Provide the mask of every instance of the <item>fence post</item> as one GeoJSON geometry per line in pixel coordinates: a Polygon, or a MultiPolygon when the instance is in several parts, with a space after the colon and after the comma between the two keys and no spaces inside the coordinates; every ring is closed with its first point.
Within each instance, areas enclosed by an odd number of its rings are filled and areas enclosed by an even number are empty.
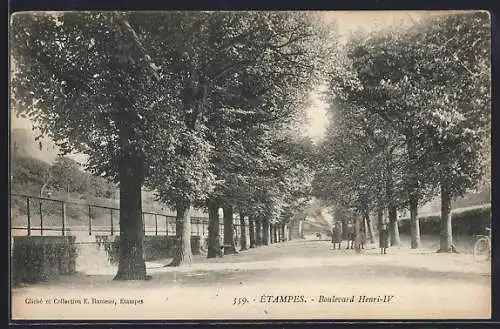
{"type": "Polygon", "coordinates": [[[43,236],[43,223],[42,206],[42,201],[43,200],[39,199],[39,203],[40,219],[40,235],[43,236]]]}
{"type": "Polygon", "coordinates": [[[157,219],[157,215],[155,212],[154,216],[155,222],[155,236],[159,235],[158,234],[158,224],[157,219]]]}
{"type": "Polygon", "coordinates": [[[62,209],[62,236],[65,236],[65,230],[66,214],[66,203],[63,201],[61,201],[62,209]]]}
{"type": "Polygon", "coordinates": [[[92,231],[91,214],[91,206],[89,203],[88,208],[88,216],[89,232],[89,236],[91,236],[92,231]]]}
{"type": "Polygon", "coordinates": [[[142,212],[142,220],[143,234],[145,237],[146,233],[145,218],[145,214],[146,213],[142,212]]]}
{"type": "Polygon", "coordinates": [[[113,217],[113,208],[110,208],[110,230],[111,235],[114,235],[113,217]]]}
{"type": "Polygon", "coordinates": [[[28,218],[27,225],[27,235],[30,236],[31,234],[31,227],[30,204],[30,198],[28,195],[27,200],[27,220],[28,218]]]}
{"type": "Polygon", "coordinates": [[[168,216],[165,216],[166,228],[166,235],[168,238],[169,232],[169,227],[168,216]]]}

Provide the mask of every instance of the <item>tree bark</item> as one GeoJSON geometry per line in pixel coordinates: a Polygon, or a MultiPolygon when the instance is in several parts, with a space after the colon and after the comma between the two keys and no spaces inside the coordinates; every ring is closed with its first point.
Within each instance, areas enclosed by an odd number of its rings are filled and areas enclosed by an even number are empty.
{"type": "Polygon", "coordinates": [[[400,244],[400,240],[398,224],[397,217],[397,209],[394,205],[390,205],[388,208],[389,222],[390,227],[389,231],[390,231],[391,246],[399,246],[400,244]]]}
{"type": "Polygon", "coordinates": [[[255,220],[253,216],[251,215],[249,215],[249,235],[250,243],[249,247],[251,248],[255,248],[256,247],[255,228],[255,220]]]}
{"type": "Polygon", "coordinates": [[[368,237],[371,244],[375,243],[374,235],[373,230],[373,226],[371,221],[369,212],[365,210],[364,213],[364,219],[366,226],[366,232],[368,233],[368,237]]]}
{"type": "Polygon", "coordinates": [[[379,232],[383,224],[384,218],[383,220],[384,214],[384,210],[382,206],[379,206],[377,209],[377,224],[378,230],[379,232]]]}
{"type": "Polygon", "coordinates": [[[397,218],[397,210],[395,202],[394,188],[393,171],[393,161],[391,151],[386,152],[387,160],[386,158],[387,164],[386,187],[386,194],[388,202],[389,229],[390,238],[390,242],[391,246],[400,246],[400,241],[399,232],[397,218]]]}
{"type": "Polygon", "coordinates": [[[144,157],[133,150],[129,141],[132,137],[132,130],[125,120],[118,121],[119,127],[119,137],[120,149],[122,153],[122,158],[119,163],[120,197],[120,229],[119,252],[119,264],[117,273],[113,280],[145,280],[150,278],[146,274],[146,268],[143,256],[143,239],[144,235],[142,215],[142,201],[141,188],[144,178],[144,157]]]}
{"type": "Polygon", "coordinates": [[[299,220],[298,225],[299,223],[299,236],[301,239],[305,239],[304,233],[303,230],[303,220],[299,220]]]}
{"type": "Polygon", "coordinates": [[[256,242],[256,246],[261,246],[262,244],[262,219],[260,218],[255,218],[255,228],[256,242]]]}
{"type": "Polygon", "coordinates": [[[234,239],[233,230],[233,207],[231,206],[224,206],[223,209],[224,232],[224,245],[228,245],[232,246],[228,250],[224,249],[224,254],[233,254],[237,253],[237,252],[234,239]]]}
{"type": "Polygon", "coordinates": [[[166,266],[178,266],[192,263],[191,236],[190,206],[189,202],[178,200],[176,204],[176,243],[174,253],[174,257],[171,263],[166,266]]]}
{"type": "Polygon", "coordinates": [[[264,218],[262,222],[262,233],[263,235],[262,240],[262,244],[267,246],[268,244],[269,246],[270,236],[270,224],[268,219],[266,218],[264,218]]]}
{"type": "Polygon", "coordinates": [[[441,193],[441,225],[440,244],[440,248],[437,252],[452,252],[456,251],[453,246],[452,239],[452,228],[451,205],[451,194],[449,188],[445,179],[442,179],[440,183],[441,193]]]}
{"type": "Polygon", "coordinates": [[[279,242],[279,224],[276,223],[272,226],[274,227],[273,230],[273,236],[274,234],[273,238],[274,242],[275,243],[279,242]]]}
{"type": "Polygon", "coordinates": [[[219,255],[220,245],[220,238],[219,240],[220,235],[219,216],[219,207],[218,203],[214,200],[208,200],[208,213],[209,217],[208,228],[208,245],[207,258],[215,258],[219,255]]]}
{"type": "Polygon", "coordinates": [[[270,244],[274,243],[274,234],[273,232],[274,228],[272,224],[271,223],[269,228],[270,236],[269,242],[270,244]]]}
{"type": "Polygon", "coordinates": [[[354,244],[355,252],[359,254],[360,252],[361,254],[361,236],[360,231],[361,225],[359,216],[356,216],[354,221],[355,237],[355,242],[354,244]]]}
{"type": "Polygon", "coordinates": [[[411,196],[409,197],[410,219],[410,224],[411,244],[411,248],[414,249],[418,249],[420,246],[420,232],[418,214],[418,199],[415,197],[411,196]]]}
{"type": "Polygon", "coordinates": [[[240,230],[241,228],[240,237],[240,242],[241,246],[240,251],[243,251],[248,249],[247,245],[246,230],[245,216],[243,212],[240,211],[240,230]]]}
{"type": "Polygon", "coordinates": [[[408,155],[409,167],[407,187],[408,195],[408,200],[410,212],[410,224],[411,246],[412,249],[416,249],[420,247],[420,235],[418,213],[418,187],[417,170],[416,166],[417,162],[417,155],[416,151],[415,142],[412,135],[408,135],[406,138],[406,146],[408,155]]]}

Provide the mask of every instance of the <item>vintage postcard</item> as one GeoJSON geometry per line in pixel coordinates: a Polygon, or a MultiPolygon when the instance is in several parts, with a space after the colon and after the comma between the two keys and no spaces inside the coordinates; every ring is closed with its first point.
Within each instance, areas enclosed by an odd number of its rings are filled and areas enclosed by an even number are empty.
{"type": "Polygon", "coordinates": [[[17,12],[10,20],[11,64],[10,199],[11,251],[11,319],[15,320],[316,320],[487,319],[491,318],[491,20],[487,11],[233,11],[83,12],[17,12]]]}

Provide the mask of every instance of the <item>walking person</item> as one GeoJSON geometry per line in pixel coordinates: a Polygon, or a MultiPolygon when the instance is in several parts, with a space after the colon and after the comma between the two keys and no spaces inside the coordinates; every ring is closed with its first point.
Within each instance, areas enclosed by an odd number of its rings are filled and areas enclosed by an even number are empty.
{"type": "Polygon", "coordinates": [[[345,249],[354,249],[355,231],[354,226],[352,220],[348,220],[345,226],[346,226],[345,230],[345,236],[347,240],[347,248],[345,249]]]}
{"type": "Polygon", "coordinates": [[[336,244],[338,244],[338,248],[341,249],[342,237],[342,223],[335,221],[332,228],[332,237],[333,249],[336,249],[336,244]]]}
{"type": "Polygon", "coordinates": [[[379,232],[379,246],[381,250],[381,254],[385,254],[387,253],[387,249],[389,246],[389,237],[387,225],[386,223],[382,223],[379,232]]]}

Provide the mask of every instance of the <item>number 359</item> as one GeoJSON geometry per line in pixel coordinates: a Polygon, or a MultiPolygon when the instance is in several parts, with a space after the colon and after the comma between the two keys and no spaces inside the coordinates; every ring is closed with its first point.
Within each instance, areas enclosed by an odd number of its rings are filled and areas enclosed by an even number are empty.
{"type": "Polygon", "coordinates": [[[235,296],[233,303],[233,305],[243,305],[247,303],[248,303],[248,299],[245,297],[240,297],[236,298],[235,296]]]}

